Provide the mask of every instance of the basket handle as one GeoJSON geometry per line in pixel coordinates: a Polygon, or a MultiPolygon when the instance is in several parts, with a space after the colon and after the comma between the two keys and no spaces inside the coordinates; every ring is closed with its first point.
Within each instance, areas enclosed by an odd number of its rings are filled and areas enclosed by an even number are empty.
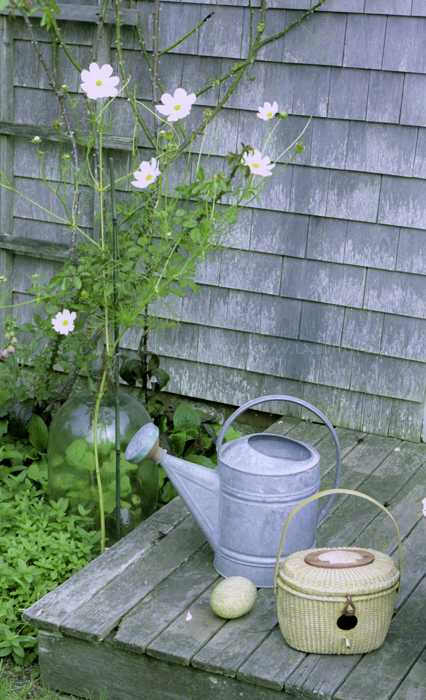
{"type": "Polygon", "coordinates": [[[384,511],[392,520],[396,529],[398,540],[398,565],[400,576],[398,588],[397,592],[400,593],[402,563],[402,547],[400,534],[398,526],[392,514],[383,506],[373,498],[363,493],[347,489],[328,489],[312,495],[294,507],[288,516],[283,530],[279,546],[276,562],[274,576],[274,593],[276,593],[277,577],[281,554],[283,545],[288,528],[292,519],[297,512],[306,505],[319,498],[325,496],[338,493],[357,496],[368,500],[376,505],[384,511]]]}
{"type": "MultiPolygon", "coordinates": [[[[335,430],[330,422],[324,414],[306,401],[294,397],[282,395],[269,395],[252,400],[237,409],[227,420],[224,424],[219,434],[216,445],[216,449],[218,457],[223,440],[227,430],[235,419],[242,413],[253,406],[261,403],[273,401],[285,401],[298,404],[312,412],[323,421],[331,433],[335,443],[336,449],[336,473],[333,488],[337,488],[340,480],[341,468],[341,455],[339,441],[335,430]]],[[[322,520],[330,507],[334,499],[334,495],[332,495],[318,515],[317,523],[322,520]]]]}

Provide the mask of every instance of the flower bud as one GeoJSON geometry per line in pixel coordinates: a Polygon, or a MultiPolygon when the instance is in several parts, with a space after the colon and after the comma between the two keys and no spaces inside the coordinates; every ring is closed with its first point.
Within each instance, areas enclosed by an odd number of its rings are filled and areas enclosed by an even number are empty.
{"type": "Polygon", "coordinates": [[[9,353],[7,354],[14,354],[16,349],[14,345],[9,345],[7,349],[5,350],[9,353]]]}
{"type": "Polygon", "coordinates": [[[65,92],[68,91],[69,88],[68,85],[64,84],[61,86],[61,90],[65,92]]]}
{"type": "Polygon", "coordinates": [[[0,282],[4,282],[7,281],[7,277],[6,279],[5,276],[1,275],[3,276],[0,276],[0,282]]]}
{"type": "Polygon", "coordinates": [[[62,121],[61,123],[60,119],[55,119],[53,122],[53,128],[54,126],[55,130],[60,131],[62,127],[62,121]]]}
{"type": "Polygon", "coordinates": [[[296,153],[300,153],[304,151],[305,149],[305,144],[304,146],[303,142],[298,142],[295,147],[295,151],[296,153]]]}
{"type": "Polygon", "coordinates": [[[10,342],[11,344],[12,345],[14,346],[17,345],[19,341],[18,340],[15,336],[13,337],[12,338],[10,342]]]}
{"type": "Polygon", "coordinates": [[[7,349],[4,349],[0,354],[0,359],[3,360],[7,359],[9,355],[9,353],[7,349]]]}
{"type": "Polygon", "coordinates": [[[172,130],[168,130],[165,132],[165,136],[166,140],[171,141],[173,137],[173,132],[172,130]]]}
{"type": "Polygon", "coordinates": [[[32,142],[37,144],[41,142],[41,138],[38,136],[34,136],[34,139],[33,137],[32,142]]]}
{"type": "Polygon", "coordinates": [[[8,340],[12,337],[12,333],[8,332],[5,335],[6,340],[8,340]]]}
{"type": "Polygon", "coordinates": [[[284,119],[288,117],[288,113],[284,110],[283,110],[279,112],[279,117],[282,119],[284,119]]]}
{"type": "Polygon", "coordinates": [[[213,112],[210,108],[206,108],[203,113],[203,114],[206,118],[210,118],[211,117],[213,112]]]}

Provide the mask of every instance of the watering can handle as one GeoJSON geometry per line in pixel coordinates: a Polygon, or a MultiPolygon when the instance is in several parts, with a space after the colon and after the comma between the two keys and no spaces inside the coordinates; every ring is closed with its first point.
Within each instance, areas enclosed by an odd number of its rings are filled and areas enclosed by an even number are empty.
{"type": "MultiPolygon", "coordinates": [[[[340,447],[337,435],[329,420],[320,411],[310,404],[302,400],[295,397],[278,395],[271,395],[252,400],[237,409],[228,419],[224,424],[220,432],[217,441],[216,448],[218,456],[226,432],[234,420],[242,413],[256,404],[273,401],[286,401],[298,404],[311,411],[321,419],[326,425],[330,431],[334,440],[336,447],[336,471],[333,489],[337,488],[340,482],[341,464],[341,460],[340,447]]],[[[330,507],[334,499],[334,495],[331,495],[324,507],[318,514],[318,523],[322,520],[330,507]]]]}
{"type": "Polygon", "coordinates": [[[293,516],[303,507],[318,498],[332,494],[341,494],[354,495],[367,500],[373,503],[384,511],[392,520],[396,529],[398,540],[398,566],[400,574],[399,586],[397,591],[399,594],[401,582],[402,558],[402,547],[399,529],[395,519],[389,511],[381,504],[373,498],[363,493],[347,489],[328,489],[312,495],[294,507],[288,516],[284,527],[279,546],[276,562],[274,576],[274,592],[276,592],[276,586],[278,570],[281,557],[282,549],[287,531],[293,516]]]}

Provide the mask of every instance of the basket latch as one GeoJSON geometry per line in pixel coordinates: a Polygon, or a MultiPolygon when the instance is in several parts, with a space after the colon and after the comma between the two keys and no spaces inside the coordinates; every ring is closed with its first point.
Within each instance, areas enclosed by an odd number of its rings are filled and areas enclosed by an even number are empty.
{"type": "Polygon", "coordinates": [[[356,611],[355,605],[354,604],[350,595],[347,595],[347,604],[342,615],[349,616],[355,615],[356,611]]]}

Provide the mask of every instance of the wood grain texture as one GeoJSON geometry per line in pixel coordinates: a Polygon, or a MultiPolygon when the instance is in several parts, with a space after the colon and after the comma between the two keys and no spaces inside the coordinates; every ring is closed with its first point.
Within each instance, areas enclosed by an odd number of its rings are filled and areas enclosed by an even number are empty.
{"type": "Polygon", "coordinates": [[[92,700],[100,700],[102,689],[107,689],[109,700],[177,700],[255,700],[294,700],[294,696],[268,689],[254,686],[231,678],[212,673],[206,673],[190,666],[186,667],[161,661],[145,655],[134,655],[119,649],[115,649],[106,640],[97,646],[83,640],[41,632],[39,641],[40,665],[43,679],[52,689],[57,688],[74,695],[86,697],[92,692],[92,700]]]}
{"type": "Polygon", "coordinates": [[[65,618],[89,600],[130,565],[152,549],[160,531],[164,533],[170,532],[188,516],[188,512],[180,498],[174,500],[148,519],[132,532],[57,588],[53,590],[25,611],[25,619],[37,627],[50,630],[57,630],[65,618]]]}
{"type": "Polygon", "coordinates": [[[334,696],[334,700],[363,700],[377,698],[387,700],[391,698],[404,678],[425,648],[425,638],[424,631],[426,623],[426,610],[424,603],[426,592],[426,578],[423,578],[414,592],[392,620],[384,645],[372,653],[364,655],[360,662],[334,696]]]}
{"type": "MultiPolygon", "coordinates": [[[[173,572],[136,606],[131,611],[122,621],[114,638],[114,646],[138,653],[143,653],[150,644],[159,637],[164,630],[168,629],[175,619],[182,615],[186,619],[187,613],[193,604],[211,583],[217,582],[219,575],[213,567],[213,553],[210,546],[206,544],[173,572]]],[[[192,629],[195,623],[193,611],[191,624],[186,624],[186,628],[192,629]]]]}
{"type": "Polygon", "coordinates": [[[277,625],[277,619],[276,600],[272,590],[268,589],[262,589],[258,593],[255,605],[250,612],[243,617],[231,620],[210,640],[192,660],[192,665],[197,668],[231,676],[235,676],[240,667],[277,625]]]}
{"type": "Polygon", "coordinates": [[[73,636],[94,641],[102,640],[115,628],[129,611],[149,594],[193,553],[205,543],[204,536],[192,517],[189,517],[154,545],[150,540],[150,549],[142,556],[138,556],[123,570],[86,601],[77,609],[71,610],[69,615],[60,623],[61,630],[73,636]]]}
{"type": "Polygon", "coordinates": [[[215,581],[194,603],[169,626],[150,644],[147,650],[147,654],[156,658],[181,664],[186,666],[190,664],[192,659],[217,632],[223,628],[227,620],[220,618],[213,613],[209,602],[212,592],[219,581],[215,581]],[[187,611],[191,613],[191,619],[188,619],[187,611]]]}

